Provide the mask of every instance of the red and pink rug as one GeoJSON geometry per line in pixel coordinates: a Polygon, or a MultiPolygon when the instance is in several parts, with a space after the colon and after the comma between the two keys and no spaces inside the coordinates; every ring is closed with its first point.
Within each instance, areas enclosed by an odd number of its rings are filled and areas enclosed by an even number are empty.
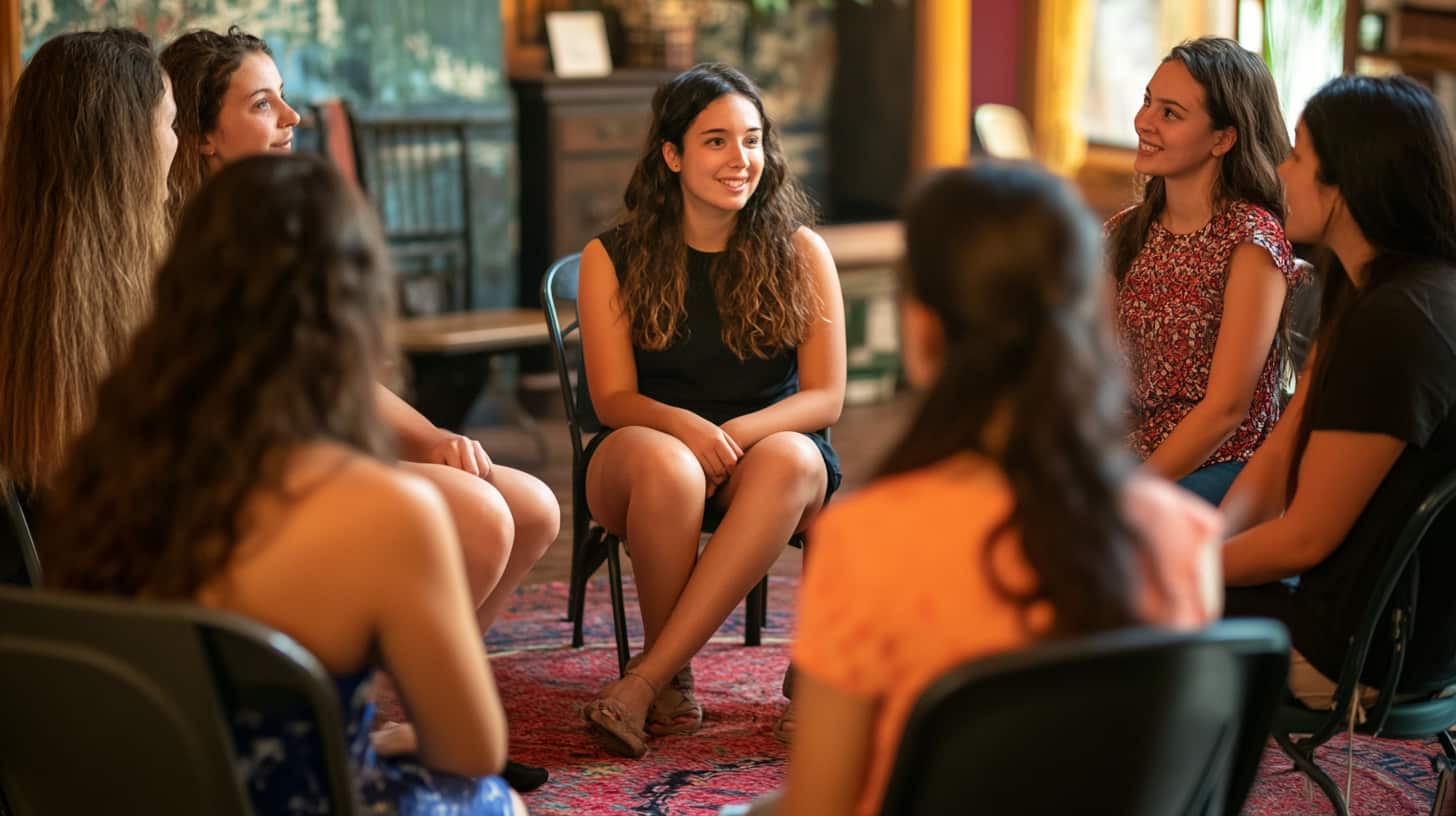
{"type": "MultiPolygon", "coordinates": [[[[511,613],[500,620],[488,639],[494,671],[510,718],[512,758],[551,769],[551,782],[525,798],[534,814],[618,815],[714,814],[722,804],[747,800],[782,784],[786,750],[769,733],[784,702],[779,690],[787,659],[786,640],[791,630],[794,579],[773,578],[771,584],[770,621],[763,647],[743,647],[741,607],[693,664],[700,696],[707,713],[704,729],[695,736],[654,739],[646,759],[629,761],[600,752],[581,724],[579,708],[616,674],[606,587],[600,579],[589,589],[586,626],[587,648],[569,649],[570,626],[564,621],[565,587],[557,583],[524,587],[511,613]]],[[[1425,816],[1436,791],[1429,758],[1439,750],[1433,745],[1358,738],[1354,747],[1353,815],[1425,816]]],[[[1331,813],[1330,805],[1316,789],[1309,794],[1303,776],[1289,771],[1290,764],[1271,743],[1244,813],[1254,816],[1331,813]]],[[[1345,741],[1338,737],[1319,753],[1319,760],[1339,784],[1345,784],[1345,741]]],[[[629,617],[636,619],[635,600],[628,582],[629,617]]],[[[1010,805],[995,811],[1014,812],[1010,805]]]]}

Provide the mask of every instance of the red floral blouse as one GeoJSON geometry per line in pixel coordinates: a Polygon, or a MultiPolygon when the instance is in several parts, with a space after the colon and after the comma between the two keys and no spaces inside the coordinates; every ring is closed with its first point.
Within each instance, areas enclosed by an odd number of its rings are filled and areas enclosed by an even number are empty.
{"type": "MultiPolygon", "coordinates": [[[[1117,290],[1116,315],[1121,344],[1130,367],[1135,428],[1129,439],[1135,452],[1145,460],[1206,395],[1214,349],[1221,323],[1228,265],[1234,249],[1245,242],[1267,249],[1287,283],[1285,306],[1303,278],[1281,224],[1274,215],[1257,206],[1242,202],[1226,207],[1195,233],[1176,235],[1154,220],[1143,246],[1117,290]]],[[[1272,343],[1246,416],[1233,434],[1200,467],[1233,461],[1247,461],[1279,420],[1279,357],[1272,343]]],[[[1131,209],[1116,214],[1105,226],[1109,233],[1131,209]]]]}

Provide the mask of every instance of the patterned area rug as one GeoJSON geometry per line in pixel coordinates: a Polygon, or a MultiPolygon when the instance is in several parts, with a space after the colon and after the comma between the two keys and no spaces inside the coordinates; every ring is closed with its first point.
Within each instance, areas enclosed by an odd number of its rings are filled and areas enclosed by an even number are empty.
{"type": "MultiPolygon", "coordinates": [[[[770,620],[763,647],[742,646],[742,607],[693,663],[700,695],[707,714],[703,730],[695,736],[655,738],[646,759],[624,760],[599,751],[581,724],[579,709],[616,673],[607,587],[600,579],[589,588],[585,629],[587,648],[569,649],[570,627],[564,620],[565,587],[559,583],[523,587],[511,613],[498,622],[487,641],[511,726],[511,755],[517,760],[550,768],[551,782],[525,798],[533,814],[621,815],[714,814],[721,804],[745,801],[782,784],[786,750],[769,733],[784,703],[779,689],[788,658],[786,641],[791,632],[794,578],[772,578],[770,594],[770,620]]],[[[1361,816],[1423,816],[1429,812],[1436,786],[1429,759],[1439,751],[1436,745],[1361,738],[1355,744],[1352,813],[1361,816]]],[[[1271,742],[1244,813],[1254,816],[1332,813],[1329,803],[1296,772],[1271,742]]],[[[1338,737],[1319,752],[1318,759],[1340,786],[1345,782],[1346,742],[1338,737]]],[[[638,618],[630,581],[627,587],[630,619],[638,618]]],[[[633,644],[640,644],[640,635],[633,623],[633,644]]]]}

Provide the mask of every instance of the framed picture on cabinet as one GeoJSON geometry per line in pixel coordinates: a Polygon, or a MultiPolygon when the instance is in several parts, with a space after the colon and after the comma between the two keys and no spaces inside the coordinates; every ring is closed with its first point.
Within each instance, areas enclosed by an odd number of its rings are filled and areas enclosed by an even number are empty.
{"type": "Polygon", "coordinates": [[[611,56],[603,14],[598,11],[558,11],[545,14],[546,30],[553,73],[563,78],[603,77],[612,72],[611,56]]]}

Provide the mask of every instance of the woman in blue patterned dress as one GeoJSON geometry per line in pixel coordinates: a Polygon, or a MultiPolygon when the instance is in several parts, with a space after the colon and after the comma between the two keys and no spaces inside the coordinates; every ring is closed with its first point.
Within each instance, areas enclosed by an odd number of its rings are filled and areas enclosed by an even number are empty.
{"type": "MultiPolygon", "coordinates": [[[[377,226],[361,198],[325,162],[305,157],[259,156],[221,169],[182,214],[175,246],[157,276],[153,315],[100,390],[96,419],[73,446],[55,486],[52,523],[42,543],[56,584],[73,589],[196,602],[255,618],[290,635],[315,654],[337,679],[360,798],[374,813],[509,815],[525,808],[497,775],[505,761],[507,723],[479,638],[455,533],[445,502],[428,481],[395,467],[372,390],[391,368],[392,278],[377,226]],[[390,670],[415,726],[394,747],[413,756],[384,759],[369,738],[368,683],[376,664],[390,670]]],[[[326,808],[305,724],[263,715],[243,705],[233,720],[241,773],[260,813],[317,813],[326,808]]]]}

